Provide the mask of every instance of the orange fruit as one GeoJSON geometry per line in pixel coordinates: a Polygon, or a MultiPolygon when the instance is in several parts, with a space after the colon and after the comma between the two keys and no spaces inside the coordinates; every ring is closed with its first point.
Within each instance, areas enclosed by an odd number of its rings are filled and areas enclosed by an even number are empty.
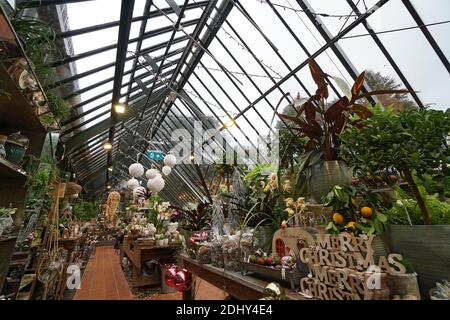
{"type": "Polygon", "coordinates": [[[369,207],[365,206],[360,209],[361,214],[364,218],[368,219],[372,216],[373,212],[373,210],[369,207]]]}
{"type": "Polygon", "coordinates": [[[354,231],[356,228],[356,222],[352,221],[350,222],[346,225],[346,228],[352,228],[354,231]]]}
{"type": "Polygon", "coordinates": [[[335,224],[343,224],[344,222],[344,218],[341,213],[335,212],[332,217],[333,220],[335,224]]]}

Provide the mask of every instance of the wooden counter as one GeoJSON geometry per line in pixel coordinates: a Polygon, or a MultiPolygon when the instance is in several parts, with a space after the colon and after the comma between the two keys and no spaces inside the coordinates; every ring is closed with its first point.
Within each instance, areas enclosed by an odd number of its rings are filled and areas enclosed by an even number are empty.
{"type": "Polygon", "coordinates": [[[162,264],[175,263],[175,254],[178,248],[173,246],[146,246],[138,244],[134,241],[126,237],[124,240],[122,247],[123,254],[128,258],[132,265],[132,286],[136,287],[159,284],[161,277],[160,273],[148,276],[142,274],[142,264],[148,261],[155,260],[162,264]]]}
{"type": "MultiPolygon", "coordinates": [[[[239,272],[235,272],[227,271],[223,269],[215,267],[209,264],[201,264],[197,261],[185,255],[181,255],[184,267],[194,275],[227,292],[231,296],[236,299],[243,300],[257,300],[262,298],[264,289],[269,282],[249,276],[244,276],[239,272]]],[[[294,300],[307,300],[306,298],[290,289],[285,288],[287,299],[294,300]]],[[[191,290],[183,293],[183,299],[189,300],[193,299],[191,290]]]]}

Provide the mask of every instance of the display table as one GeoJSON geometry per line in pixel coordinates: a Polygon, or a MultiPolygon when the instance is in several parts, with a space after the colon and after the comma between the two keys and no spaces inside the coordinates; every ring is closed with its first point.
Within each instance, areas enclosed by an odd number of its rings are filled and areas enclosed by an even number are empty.
{"type": "MultiPolygon", "coordinates": [[[[244,276],[239,272],[235,272],[227,271],[223,269],[215,267],[209,264],[202,264],[186,255],[181,255],[184,267],[194,275],[221,289],[225,291],[234,298],[240,300],[256,300],[262,298],[264,289],[269,282],[249,276],[244,276]]],[[[306,300],[306,298],[290,289],[285,288],[287,299],[296,300],[306,300]]],[[[192,291],[183,292],[183,300],[193,300],[192,291]]]]}
{"type": "Polygon", "coordinates": [[[162,264],[172,263],[175,262],[175,254],[178,247],[172,246],[147,246],[136,243],[132,238],[125,237],[122,247],[123,254],[128,258],[132,265],[132,287],[138,287],[159,284],[161,279],[160,273],[152,275],[142,275],[142,264],[148,261],[155,260],[162,264]]]}
{"type": "Polygon", "coordinates": [[[71,258],[72,253],[77,247],[78,245],[78,249],[82,247],[84,242],[86,238],[83,234],[79,236],[74,238],[60,239],[58,241],[58,246],[67,250],[68,252],[67,261],[65,262],[69,263],[73,262],[71,258]]]}

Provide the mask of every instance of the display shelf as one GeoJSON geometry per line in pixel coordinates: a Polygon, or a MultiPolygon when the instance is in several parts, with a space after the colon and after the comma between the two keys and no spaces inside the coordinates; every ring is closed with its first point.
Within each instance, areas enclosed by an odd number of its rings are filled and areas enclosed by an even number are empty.
{"type": "Polygon", "coordinates": [[[14,54],[7,54],[9,50],[4,50],[4,54],[0,57],[2,61],[0,68],[0,80],[2,91],[0,95],[0,125],[6,129],[12,128],[14,130],[25,130],[33,132],[47,132],[40,120],[37,107],[32,105],[19,88],[7,69],[22,58],[25,62],[25,68],[36,82],[36,88],[29,92],[39,92],[43,98],[47,107],[48,101],[45,92],[36,75],[21,43],[18,37],[6,15],[2,7],[0,5],[0,36],[3,44],[8,43],[13,49],[14,54]]]}
{"type": "Polygon", "coordinates": [[[5,159],[0,157],[0,180],[9,180],[13,179],[26,180],[27,176],[25,171],[19,166],[5,159]]]}
{"type": "Polygon", "coordinates": [[[40,121],[34,107],[27,101],[25,97],[13,81],[4,66],[0,64],[0,78],[2,89],[8,94],[0,94],[0,125],[3,130],[9,130],[13,131],[24,130],[34,132],[46,132],[46,130],[40,121]]]}

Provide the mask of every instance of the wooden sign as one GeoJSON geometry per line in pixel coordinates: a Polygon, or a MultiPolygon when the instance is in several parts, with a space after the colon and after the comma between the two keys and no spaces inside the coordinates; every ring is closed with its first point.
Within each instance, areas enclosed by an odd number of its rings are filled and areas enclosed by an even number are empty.
{"type": "Polygon", "coordinates": [[[147,152],[147,156],[149,160],[164,160],[164,153],[161,151],[150,150],[148,151],[147,152]]]}
{"type": "Polygon", "coordinates": [[[272,254],[281,257],[289,255],[298,255],[301,249],[310,246],[314,244],[314,239],[313,235],[324,232],[314,228],[310,228],[308,231],[303,228],[297,227],[290,227],[286,228],[283,228],[276,231],[273,237],[272,244],[272,254]]]}
{"type": "Polygon", "coordinates": [[[58,198],[64,198],[65,194],[66,187],[66,183],[59,183],[57,186],[57,194],[58,198]]]}
{"type": "Polygon", "coordinates": [[[379,257],[378,261],[374,261],[374,256],[372,246],[374,235],[356,237],[347,233],[340,233],[337,237],[329,234],[319,234],[314,244],[304,248],[300,249],[299,256],[301,262],[307,264],[310,269],[310,275],[301,279],[300,284],[301,291],[306,294],[324,300],[358,300],[389,299],[388,274],[403,274],[407,271],[401,262],[403,258],[400,254],[391,254],[379,257]]]}

